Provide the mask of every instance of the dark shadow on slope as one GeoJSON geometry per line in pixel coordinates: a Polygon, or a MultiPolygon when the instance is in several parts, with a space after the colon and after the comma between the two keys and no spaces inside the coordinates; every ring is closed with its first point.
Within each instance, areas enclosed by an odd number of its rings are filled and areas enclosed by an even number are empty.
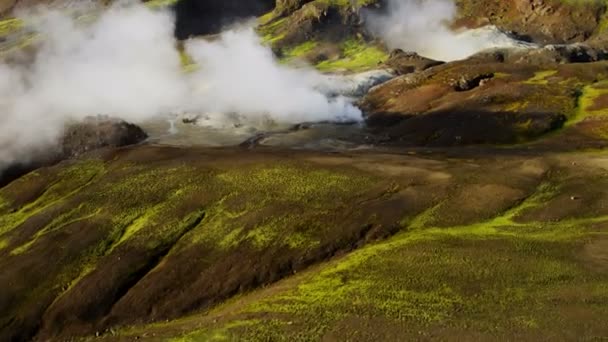
{"type": "Polygon", "coordinates": [[[494,112],[474,110],[449,110],[417,115],[409,115],[388,113],[384,114],[377,114],[367,119],[370,131],[376,135],[383,136],[389,145],[393,144],[409,146],[449,146],[487,144],[514,144],[533,140],[562,127],[566,121],[566,117],[562,114],[552,113],[532,113],[494,112]]]}
{"type": "Polygon", "coordinates": [[[176,20],[175,35],[177,39],[183,40],[193,36],[213,34],[218,33],[224,27],[231,24],[240,19],[258,16],[267,12],[273,9],[275,4],[274,0],[184,0],[178,2],[174,8],[176,16],[176,20]]]}

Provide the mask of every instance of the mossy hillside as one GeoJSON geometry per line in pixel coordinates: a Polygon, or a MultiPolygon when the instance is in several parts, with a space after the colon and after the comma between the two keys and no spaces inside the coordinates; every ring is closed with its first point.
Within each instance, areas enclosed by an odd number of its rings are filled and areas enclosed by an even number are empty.
{"type": "MultiPolygon", "coordinates": [[[[299,60],[310,62],[323,72],[354,72],[372,69],[387,58],[385,48],[380,44],[368,38],[351,25],[347,23],[350,16],[356,16],[356,12],[362,7],[375,3],[375,1],[359,1],[353,5],[351,1],[327,1],[317,0],[308,3],[288,16],[272,18],[271,14],[264,16],[259,20],[261,24],[258,29],[264,41],[270,44],[284,63],[299,60]]],[[[283,13],[278,10],[274,13],[283,13]]]]}
{"type": "MultiPolygon", "coordinates": [[[[107,179],[106,164],[95,159],[58,168],[62,171],[47,176],[48,187],[39,198],[11,214],[3,217],[1,238],[5,253],[0,254],[0,262],[5,270],[5,276],[20,274],[25,279],[11,288],[2,290],[14,299],[1,318],[3,322],[10,322],[12,318],[20,315],[23,332],[27,333],[32,315],[40,315],[53,299],[69,292],[79,280],[94,272],[96,266],[116,249],[124,248],[154,249],[172,242],[188,222],[190,213],[182,214],[184,209],[179,206],[179,194],[173,192],[176,184],[175,180],[188,174],[172,168],[147,172],[128,166],[110,170],[113,176],[107,179]],[[143,229],[132,228],[138,218],[145,218],[148,225],[143,229]],[[121,172],[137,172],[136,176],[118,181],[114,177],[120,178],[121,172]],[[40,270],[46,260],[56,260],[52,266],[45,266],[45,273],[40,270]],[[49,249],[48,244],[65,244],[64,248],[49,249]],[[20,269],[31,263],[36,265],[27,270],[20,269]],[[158,182],[160,176],[164,181],[158,182]]],[[[183,194],[192,188],[184,187],[183,194]]]]}
{"type": "Polygon", "coordinates": [[[406,335],[411,338],[442,334],[443,329],[471,335],[494,336],[562,336],[569,331],[591,337],[605,332],[600,316],[605,313],[605,304],[608,299],[605,275],[593,273],[581,267],[573,254],[581,242],[558,242],[487,236],[467,237],[467,230],[462,230],[451,236],[438,231],[425,237],[411,233],[396,237],[392,241],[358,251],[339,261],[329,265],[319,273],[303,275],[293,289],[283,291],[246,307],[229,322],[208,330],[192,333],[176,339],[188,341],[224,339],[262,341],[271,336],[273,340],[315,340],[333,334],[366,340],[385,338],[396,340],[406,335]],[[569,319],[568,313],[561,311],[564,307],[582,311],[587,319],[585,331],[580,330],[577,321],[569,319]],[[375,321],[370,325],[349,322],[375,321]],[[383,326],[389,329],[375,329],[383,326]]]}
{"type": "MultiPolygon", "coordinates": [[[[40,196],[3,218],[2,224],[0,263],[6,266],[4,276],[10,278],[24,271],[20,267],[30,262],[42,265],[44,260],[53,259],[59,261],[42,273],[37,266],[24,273],[33,279],[5,291],[5,295],[13,296],[15,305],[7,309],[2,321],[8,323],[16,312],[24,313],[26,322],[35,322],[44,311],[53,318],[65,310],[70,311],[75,322],[87,315],[82,303],[73,299],[83,296],[103,314],[113,302],[113,290],[128,285],[128,279],[151,267],[136,258],[148,255],[155,262],[156,255],[167,255],[167,259],[154,267],[151,276],[164,274],[165,267],[175,268],[172,262],[179,259],[182,252],[191,253],[199,249],[203,264],[226,257],[238,250],[249,250],[253,253],[264,254],[267,249],[278,251],[285,249],[305,260],[320,253],[319,249],[334,243],[334,235],[343,240],[344,248],[355,241],[356,237],[340,236],[345,223],[356,228],[375,223],[374,212],[357,209],[352,204],[383,193],[383,182],[368,174],[346,168],[321,168],[311,165],[287,162],[216,169],[179,163],[156,167],[130,162],[89,160],[50,168],[61,172],[40,172],[40,177],[45,178],[47,186],[40,196]],[[48,245],[66,244],[66,249],[49,249],[48,245]],[[108,290],[100,291],[98,285],[108,290]]],[[[19,188],[19,181],[1,191],[5,205],[11,206],[11,189],[19,188]]],[[[137,287],[131,291],[131,296],[147,298],[146,289],[137,287]]],[[[18,328],[26,334],[29,326],[18,328]]],[[[47,329],[64,329],[50,325],[47,329]]]]}
{"type": "MultiPolygon", "coordinates": [[[[9,212],[5,212],[0,218],[0,234],[5,234],[16,228],[23,223],[29,218],[62,202],[69,198],[88,185],[93,179],[104,171],[103,164],[96,162],[88,162],[86,163],[77,163],[73,166],[62,170],[56,175],[51,174],[51,176],[57,177],[40,196],[30,203],[27,203],[16,210],[9,212]]],[[[31,178],[45,177],[37,173],[33,173],[18,181],[14,185],[0,189],[0,198],[3,198],[1,208],[6,208],[13,207],[11,197],[21,195],[15,192],[14,188],[20,187],[23,183],[36,182],[31,178]]]]}
{"type": "Polygon", "coordinates": [[[459,19],[459,25],[476,26],[484,25],[489,22],[506,31],[513,31],[541,42],[550,43],[580,42],[599,32],[604,23],[602,18],[606,11],[606,0],[585,1],[567,0],[551,0],[545,1],[541,4],[521,4],[513,0],[503,1],[483,1],[457,0],[459,19]]]}
{"type": "Polygon", "coordinates": [[[457,143],[463,143],[469,140],[467,136],[474,134],[473,140],[504,144],[525,143],[536,140],[540,137],[577,136],[577,141],[594,137],[598,143],[604,138],[592,131],[604,126],[601,113],[608,107],[608,96],[604,96],[602,86],[607,74],[605,62],[552,65],[536,64],[481,63],[470,60],[444,64],[414,75],[406,75],[373,89],[362,102],[370,123],[381,125],[385,116],[404,116],[415,115],[415,120],[406,120],[401,124],[386,129],[403,140],[415,142],[420,141],[427,142],[437,140],[435,133],[449,141],[449,136],[444,132],[456,129],[455,123],[447,118],[459,112],[460,120],[472,120],[467,128],[453,134],[462,138],[457,143]],[[485,139],[482,132],[474,128],[480,125],[487,125],[495,134],[485,139]],[[584,108],[589,109],[595,125],[580,120],[589,116],[584,108]],[[487,122],[481,122],[479,118],[488,118],[487,122]],[[414,137],[400,137],[406,133],[414,137]],[[505,134],[501,143],[498,137],[505,134]],[[439,120],[445,117],[446,123],[439,120]]]}
{"type": "Polygon", "coordinates": [[[352,39],[346,41],[340,45],[341,54],[338,59],[322,61],[315,66],[320,70],[326,72],[337,71],[343,71],[358,72],[376,68],[385,61],[389,57],[383,48],[367,43],[360,39],[352,39]]]}
{"type": "MultiPolygon", "coordinates": [[[[419,214],[402,218],[402,231],[388,240],[367,245],[351,253],[310,268],[274,285],[232,299],[210,311],[171,322],[135,327],[117,332],[120,338],[155,335],[167,339],[173,337],[177,341],[220,340],[321,340],[336,336],[362,340],[399,340],[431,337],[448,338],[456,334],[465,338],[509,339],[515,337],[525,339],[603,336],[608,333],[602,319],[608,298],[607,273],[593,268],[584,255],[588,244],[607,240],[608,215],[605,204],[605,177],[599,167],[568,157],[559,168],[547,171],[537,159],[519,166],[505,164],[497,169],[485,167],[460,170],[452,181],[462,186],[455,188],[471,188],[473,184],[495,182],[501,171],[509,174],[507,183],[513,187],[529,186],[520,173],[537,175],[538,182],[524,198],[488,219],[448,226],[446,217],[460,217],[442,200],[419,214]],[[572,194],[582,197],[573,201],[572,194]]],[[[466,205],[459,196],[441,196],[441,199],[466,205]]]]}
{"type": "MultiPolygon", "coordinates": [[[[44,39],[44,33],[29,32],[27,23],[22,18],[0,18],[0,38],[7,38],[7,40],[0,43],[0,57],[18,51],[36,44],[40,39],[44,39]]],[[[151,9],[165,9],[175,4],[178,0],[153,0],[144,2],[147,7],[151,9]]],[[[98,15],[94,13],[84,14],[74,19],[78,22],[86,24],[95,20],[98,15]]]]}
{"type": "Polygon", "coordinates": [[[467,226],[440,229],[424,226],[400,234],[388,241],[364,248],[313,272],[306,273],[287,285],[232,313],[232,318],[216,327],[182,336],[174,341],[223,340],[315,340],[335,334],[366,340],[410,338],[448,334],[455,330],[466,336],[524,336],[531,338],[542,336],[580,337],[578,333],[591,337],[607,333],[600,316],[605,314],[608,298],[607,275],[590,271],[580,265],[576,251],[590,238],[599,234],[588,228],[594,220],[608,222],[608,217],[576,222],[518,224],[512,221],[513,216],[542,202],[542,198],[553,193],[547,186],[540,193],[518,207],[490,221],[467,226]],[[588,317],[584,329],[569,316],[568,309],[588,317]],[[352,323],[371,319],[375,320],[373,325],[352,323]],[[385,330],[379,330],[374,327],[385,326],[385,330]]]}
{"type": "Polygon", "coordinates": [[[234,170],[216,175],[217,186],[227,191],[221,198],[207,209],[207,215],[200,228],[191,233],[189,239],[194,244],[201,243],[208,247],[214,246],[222,250],[231,250],[244,243],[261,250],[273,245],[306,250],[318,246],[327,234],[338,227],[325,218],[333,212],[348,209],[344,206],[354,198],[364,195],[365,189],[370,190],[375,182],[374,178],[361,174],[310,168],[304,165],[290,164],[249,168],[242,170],[234,170]]]}

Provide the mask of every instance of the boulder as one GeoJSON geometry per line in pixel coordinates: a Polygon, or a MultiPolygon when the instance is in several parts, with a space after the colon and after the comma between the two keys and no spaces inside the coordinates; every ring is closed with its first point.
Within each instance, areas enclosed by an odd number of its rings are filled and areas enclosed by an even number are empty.
{"type": "Polygon", "coordinates": [[[394,70],[399,75],[425,70],[431,67],[443,64],[443,62],[430,59],[419,55],[415,52],[406,52],[400,49],[395,49],[390,53],[389,58],[385,63],[386,66],[394,70]]]}
{"type": "Polygon", "coordinates": [[[87,152],[106,147],[120,147],[139,143],[147,139],[147,135],[139,126],[117,119],[102,117],[88,118],[81,122],[72,124],[67,127],[57,146],[49,146],[46,153],[39,153],[34,157],[26,161],[12,164],[0,172],[0,187],[5,185],[25,174],[38,168],[51,165],[66,159],[76,158],[87,152]]]}
{"type": "Polygon", "coordinates": [[[89,118],[82,122],[71,125],[68,127],[61,140],[61,150],[60,159],[75,158],[87,152],[104,147],[118,147],[136,144],[148,138],[147,135],[139,126],[117,119],[105,118],[89,118]]]}
{"type": "Polygon", "coordinates": [[[606,4],[602,1],[588,1],[534,0],[506,0],[494,1],[460,0],[456,2],[459,8],[459,15],[460,19],[457,25],[472,27],[493,24],[505,31],[510,31],[527,40],[547,44],[556,44],[581,42],[591,37],[597,31],[601,24],[601,19],[606,10],[606,4]]]}
{"type": "Polygon", "coordinates": [[[276,17],[281,17],[290,15],[300,8],[305,4],[313,0],[277,0],[275,9],[274,13],[276,17]]]}

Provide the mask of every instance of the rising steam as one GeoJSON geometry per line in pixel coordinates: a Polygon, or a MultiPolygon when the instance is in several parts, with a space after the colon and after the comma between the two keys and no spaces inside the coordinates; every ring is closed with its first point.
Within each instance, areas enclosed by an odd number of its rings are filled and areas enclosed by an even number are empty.
{"type": "Polygon", "coordinates": [[[489,26],[481,29],[455,32],[449,26],[457,16],[457,8],[453,0],[388,0],[386,11],[382,13],[368,12],[366,16],[368,27],[374,34],[381,37],[390,48],[400,48],[407,51],[414,51],[424,56],[443,61],[451,61],[465,58],[477,52],[494,47],[524,47],[528,44],[513,39],[493,26],[489,26]]]}
{"type": "Polygon", "coordinates": [[[33,62],[26,66],[0,65],[0,171],[9,164],[35,151],[55,144],[66,123],[93,115],[107,115],[135,122],[158,118],[177,112],[215,113],[211,123],[221,125],[225,118],[237,116],[246,121],[271,120],[290,123],[301,121],[332,120],[359,120],[362,113],[343,98],[329,98],[314,87],[319,75],[309,70],[293,70],[278,64],[269,48],[263,46],[251,28],[242,28],[229,31],[213,42],[191,41],[186,47],[199,66],[199,71],[189,74],[184,73],[173,37],[174,21],[170,11],[151,10],[140,4],[123,2],[101,12],[95,20],[76,20],[65,12],[46,10],[28,14],[26,20],[36,31],[41,33],[40,43],[33,62]]]}

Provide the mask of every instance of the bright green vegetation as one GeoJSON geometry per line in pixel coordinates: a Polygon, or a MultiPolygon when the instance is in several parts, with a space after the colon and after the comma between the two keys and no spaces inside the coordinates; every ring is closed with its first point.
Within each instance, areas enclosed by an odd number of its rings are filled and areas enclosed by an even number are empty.
{"type": "Polygon", "coordinates": [[[150,168],[139,165],[122,164],[109,170],[101,161],[90,160],[64,167],[60,173],[47,175],[32,174],[0,191],[1,208],[10,208],[13,188],[18,188],[38,177],[54,180],[39,198],[13,212],[0,215],[0,234],[3,249],[12,246],[11,232],[24,225],[33,224],[38,216],[53,212],[53,218],[26,240],[11,249],[12,256],[25,253],[49,236],[76,223],[91,221],[109,229],[108,238],[101,241],[107,254],[123,245],[137,246],[152,249],[171,241],[184,232],[184,223],[205,215],[202,225],[192,231],[189,241],[227,250],[243,243],[250,244],[258,248],[264,248],[271,244],[284,244],[294,249],[306,249],[316,246],[326,231],[338,228],[327,223],[324,217],[336,210],[343,209],[346,201],[362,194],[374,184],[373,178],[363,174],[325,169],[315,169],[289,164],[231,170],[224,172],[196,169],[183,165],[166,168],[150,168]]]}
{"type": "MultiPolygon", "coordinates": [[[[574,114],[568,124],[570,126],[576,125],[588,119],[599,118],[605,116],[608,112],[605,108],[606,104],[601,104],[597,108],[593,108],[598,100],[603,97],[608,97],[608,81],[604,80],[582,86],[581,86],[579,95],[577,101],[577,106],[574,114]]],[[[608,101],[604,100],[607,104],[608,101]]]]}
{"type": "Polygon", "coordinates": [[[318,45],[318,43],[314,41],[308,41],[292,48],[286,49],[283,53],[283,59],[286,61],[292,60],[290,59],[301,57],[310,52],[314,50],[318,45]]]}
{"type": "Polygon", "coordinates": [[[377,0],[354,0],[356,1],[348,0],[317,0],[317,2],[321,3],[325,3],[329,5],[334,5],[342,7],[356,6],[359,7],[365,6],[371,4],[373,4],[377,2],[377,0]]]}
{"type": "Polygon", "coordinates": [[[21,19],[13,18],[8,18],[10,19],[0,20],[0,36],[4,36],[8,34],[12,33],[23,28],[24,23],[21,19]]]}
{"type": "Polygon", "coordinates": [[[269,19],[267,14],[258,21],[263,21],[267,23],[258,28],[258,31],[263,38],[263,42],[271,44],[276,43],[284,38],[284,33],[281,33],[282,30],[284,30],[284,25],[288,23],[287,18],[283,18],[273,21],[275,22],[268,23],[269,19]]]}
{"type": "Polygon", "coordinates": [[[189,73],[197,71],[199,67],[193,59],[184,49],[180,49],[179,54],[181,66],[184,71],[184,72],[189,73]]]}
{"type": "Polygon", "coordinates": [[[342,54],[339,59],[323,61],[316,66],[320,71],[328,71],[343,70],[356,72],[371,69],[375,67],[386,60],[387,56],[386,52],[375,46],[371,46],[360,40],[348,40],[341,45],[342,54]]]}
{"type": "MultiPolygon", "coordinates": [[[[4,54],[19,50],[29,46],[36,42],[37,39],[41,37],[41,35],[37,33],[28,33],[12,38],[7,42],[0,44],[0,54],[4,54]]],[[[9,19],[0,20],[0,37],[6,36],[12,34],[19,34],[28,25],[20,18],[7,18],[9,19]]],[[[180,0],[153,0],[145,2],[146,6],[152,9],[158,9],[171,6],[180,0]]],[[[86,23],[94,21],[97,17],[97,14],[86,14],[75,19],[80,23],[86,23]]]]}
{"type": "Polygon", "coordinates": [[[283,63],[298,58],[313,60],[316,68],[324,72],[354,72],[363,71],[375,68],[381,62],[386,61],[387,55],[381,46],[365,40],[358,34],[350,34],[339,39],[327,40],[332,36],[331,31],[335,30],[337,34],[343,34],[339,23],[328,23],[324,35],[317,31],[316,26],[323,25],[327,19],[327,12],[335,10],[342,15],[350,15],[351,6],[360,7],[374,3],[374,0],[353,1],[347,0],[318,0],[307,3],[294,13],[284,17],[276,17],[282,10],[278,9],[261,17],[258,21],[261,25],[258,30],[264,41],[279,50],[283,63]]]}
{"type": "MultiPolygon", "coordinates": [[[[57,175],[58,180],[52,184],[44,193],[33,202],[24,206],[13,212],[4,214],[0,216],[0,234],[6,233],[16,228],[30,217],[61,203],[66,199],[72,196],[87,185],[99,174],[103,171],[103,167],[101,163],[95,162],[77,163],[72,167],[63,170],[57,175]]],[[[7,196],[0,192],[0,198],[3,198],[1,208],[9,207],[11,203],[7,196]]],[[[32,182],[31,178],[40,177],[35,173],[23,178],[17,182],[32,182]]],[[[6,192],[11,191],[6,189],[1,189],[6,192]]]]}
{"type": "Polygon", "coordinates": [[[180,0],[149,0],[151,1],[146,1],[145,4],[147,7],[156,9],[157,8],[163,8],[171,6],[177,3],[180,0]]]}

